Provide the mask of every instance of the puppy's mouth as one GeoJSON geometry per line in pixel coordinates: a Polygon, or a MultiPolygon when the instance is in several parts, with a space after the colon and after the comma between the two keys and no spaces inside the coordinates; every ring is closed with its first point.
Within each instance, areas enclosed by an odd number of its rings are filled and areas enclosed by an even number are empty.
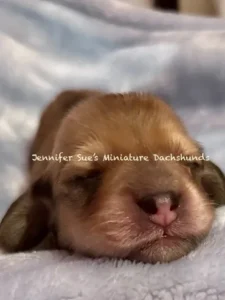
{"type": "Polygon", "coordinates": [[[166,243],[168,241],[176,241],[185,240],[180,237],[173,235],[168,234],[166,231],[164,232],[153,240],[153,241],[150,242],[149,245],[151,244],[152,245],[159,242],[162,243],[166,243]]]}
{"type": "Polygon", "coordinates": [[[163,233],[163,235],[156,239],[152,242],[152,245],[160,244],[162,247],[165,246],[170,247],[174,247],[175,245],[174,243],[181,241],[183,241],[185,240],[180,238],[180,237],[168,235],[167,233],[163,233]]]}
{"type": "Polygon", "coordinates": [[[160,263],[167,263],[181,258],[185,256],[197,246],[197,243],[191,238],[183,238],[179,236],[171,235],[165,232],[161,233],[163,234],[157,236],[154,240],[147,241],[130,253],[127,257],[127,259],[138,262],[151,263],[151,264],[160,263]]]}

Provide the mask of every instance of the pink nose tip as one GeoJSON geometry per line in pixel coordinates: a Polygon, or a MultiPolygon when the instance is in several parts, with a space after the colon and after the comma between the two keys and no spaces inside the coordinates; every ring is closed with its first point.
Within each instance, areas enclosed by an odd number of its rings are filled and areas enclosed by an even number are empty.
{"type": "Polygon", "coordinates": [[[156,212],[155,213],[151,215],[151,221],[156,224],[161,226],[165,227],[171,224],[177,218],[177,214],[175,210],[172,209],[172,202],[170,197],[164,196],[160,196],[155,198],[156,210],[156,212]]]}

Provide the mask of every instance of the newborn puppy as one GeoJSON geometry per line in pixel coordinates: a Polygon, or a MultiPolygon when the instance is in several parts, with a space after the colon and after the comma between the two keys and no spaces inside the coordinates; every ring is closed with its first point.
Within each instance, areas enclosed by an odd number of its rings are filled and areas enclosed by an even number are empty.
{"type": "Polygon", "coordinates": [[[60,94],[43,112],[38,129],[30,150],[28,161],[28,188],[11,206],[0,224],[0,246],[7,252],[27,251],[36,248],[61,248],[78,252],[95,257],[102,256],[124,258],[151,263],[172,261],[180,258],[196,248],[207,235],[214,219],[215,208],[225,202],[225,193],[224,176],[220,169],[210,161],[198,159],[203,151],[197,142],[191,138],[181,121],[170,107],[163,101],[150,95],[133,93],[123,94],[105,94],[94,91],[67,91],[60,94]],[[156,154],[161,157],[178,157],[182,155],[189,159],[154,160],[156,154]]]}

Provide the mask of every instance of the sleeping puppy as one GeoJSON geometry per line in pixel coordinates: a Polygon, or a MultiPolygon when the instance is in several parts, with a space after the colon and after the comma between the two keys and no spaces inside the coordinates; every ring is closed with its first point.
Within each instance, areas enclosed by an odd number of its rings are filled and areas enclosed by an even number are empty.
{"type": "Polygon", "coordinates": [[[151,263],[172,261],[180,258],[196,248],[208,234],[215,216],[215,208],[225,203],[225,193],[224,176],[221,170],[212,162],[198,158],[202,157],[203,151],[197,142],[193,140],[176,114],[166,103],[156,97],[146,94],[129,93],[125,94],[105,94],[95,91],[81,91],[63,91],[43,112],[37,132],[30,149],[28,160],[28,170],[27,189],[10,207],[0,225],[0,246],[6,252],[15,252],[36,249],[66,249],[94,257],[104,256],[122,258],[151,263]],[[162,158],[175,157],[175,159],[155,159],[156,155],[162,158]],[[182,154],[185,159],[178,159],[182,154]]]}

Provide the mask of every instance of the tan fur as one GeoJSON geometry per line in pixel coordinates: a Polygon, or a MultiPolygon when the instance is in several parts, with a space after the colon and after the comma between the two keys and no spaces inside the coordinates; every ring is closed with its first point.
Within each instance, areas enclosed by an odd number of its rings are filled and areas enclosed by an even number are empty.
{"type": "MultiPolygon", "coordinates": [[[[30,250],[42,243],[44,238],[54,237],[54,247],[63,248],[93,256],[105,256],[127,258],[154,263],[158,261],[167,262],[187,254],[203,240],[210,230],[214,217],[215,206],[224,203],[224,178],[222,172],[212,162],[194,161],[153,161],[154,154],[164,156],[173,155],[198,156],[202,155],[202,149],[195,140],[191,138],[184,126],[172,109],[163,101],[152,95],[135,93],[121,94],[106,94],[96,91],[67,91],[60,94],[43,112],[38,130],[30,149],[28,162],[29,182],[28,200],[23,197],[20,207],[15,206],[9,210],[0,226],[0,245],[7,251],[30,250]],[[165,192],[172,192],[179,200],[180,205],[176,207],[177,219],[165,230],[152,222],[152,215],[141,210],[139,204],[146,195],[160,194],[165,192]],[[123,157],[127,155],[148,157],[148,161],[113,161],[103,160],[104,155],[111,155],[115,156],[119,155],[123,157]],[[39,156],[56,155],[60,153],[72,160],[52,161],[32,161],[32,153],[39,156]],[[16,237],[12,234],[14,227],[18,233],[16,237]],[[19,229],[19,224],[23,224],[23,230],[19,229]],[[162,238],[166,231],[168,238],[162,238]],[[27,202],[32,203],[31,207],[27,207],[27,202]],[[30,221],[39,218],[39,222],[30,221]],[[35,215],[35,211],[43,212],[35,215]],[[78,159],[78,154],[82,159],[78,159]]],[[[43,243],[41,249],[46,247],[43,243]]]]}

